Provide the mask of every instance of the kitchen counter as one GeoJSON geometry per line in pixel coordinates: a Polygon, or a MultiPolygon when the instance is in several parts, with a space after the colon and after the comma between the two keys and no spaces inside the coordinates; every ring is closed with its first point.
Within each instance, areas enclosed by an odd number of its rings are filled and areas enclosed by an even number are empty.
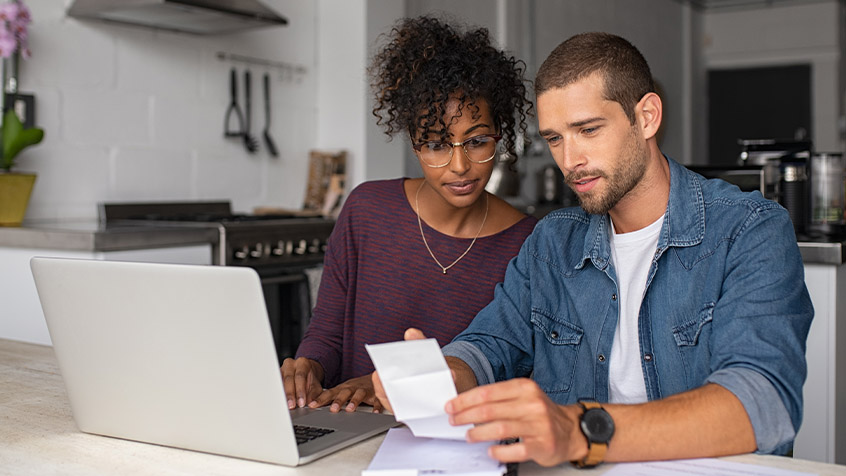
{"type": "Polygon", "coordinates": [[[216,229],[207,227],[128,226],[106,228],[97,222],[93,221],[65,221],[31,222],[21,227],[0,227],[0,247],[45,249],[69,251],[92,251],[96,252],[132,250],[184,246],[198,244],[218,244],[219,234],[216,229]]]}
{"type": "Polygon", "coordinates": [[[846,247],[846,241],[832,242],[814,242],[800,241],[798,244],[804,264],[825,264],[840,265],[846,263],[846,253],[843,252],[846,247]]]}
{"type": "MultiPolygon", "coordinates": [[[[0,440],[3,444],[0,461],[3,474],[29,475],[42,474],[88,475],[93,474],[147,475],[152,474],[255,475],[359,475],[366,468],[385,436],[377,436],[301,467],[293,468],[81,433],[74,424],[66,391],[52,348],[0,339],[0,422],[0,440]]],[[[775,470],[805,472],[822,476],[846,476],[846,467],[786,457],[747,454],[720,458],[725,461],[753,464],[749,471],[759,475],[771,467],[775,470]]],[[[612,470],[616,465],[606,463],[592,469],[578,469],[567,463],[551,468],[543,468],[534,463],[521,463],[518,472],[522,476],[571,475],[600,475],[612,470]]]]}
{"type": "MultiPolygon", "coordinates": [[[[127,226],[105,228],[96,221],[52,221],[27,223],[22,227],[0,227],[0,247],[27,248],[84,251],[116,251],[168,247],[196,244],[219,244],[219,235],[217,230],[206,227],[127,226]]],[[[802,241],[798,243],[803,260],[807,264],[831,264],[838,265],[846,263],[846,240],[838,242],[818,242],[802,241]]]]}

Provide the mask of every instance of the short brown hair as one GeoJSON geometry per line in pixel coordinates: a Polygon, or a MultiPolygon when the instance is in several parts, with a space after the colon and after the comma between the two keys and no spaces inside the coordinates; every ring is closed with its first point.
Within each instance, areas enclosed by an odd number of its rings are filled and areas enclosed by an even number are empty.
{"type": "Polygon", "coordinates": [[[635,120],[634,107],[644,95],[655,90],[651,72],[645,59],[636,47],[622,37],[602,32],[590,32],[576,35],[557,46],[540,67],[535,82],[535,92],[537,96],[550,89],[565,87],[596,72],[602,75],[604,82],[604,99],[619,102],[632,124],[635,120]]]}

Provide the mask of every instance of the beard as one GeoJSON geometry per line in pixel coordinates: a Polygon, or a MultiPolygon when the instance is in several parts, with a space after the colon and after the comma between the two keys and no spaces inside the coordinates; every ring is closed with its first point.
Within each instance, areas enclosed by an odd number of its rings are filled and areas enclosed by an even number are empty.
{"type": "Polygon", "coordinates": [[[610,172],[599,170],[582,171],[569,174],[565,177],[566,182],[577,195],[581,208],[589,214],[604,215],[617,205],[640,181],[645,174],[648,154],[647,146],[638,135],[636,128],[632,127],[621,155],[615,168],[610,172]],[[589,176],[603,178],[607,185],[605,192],[592,190],[579,194],[571,184],[589,176]]]}

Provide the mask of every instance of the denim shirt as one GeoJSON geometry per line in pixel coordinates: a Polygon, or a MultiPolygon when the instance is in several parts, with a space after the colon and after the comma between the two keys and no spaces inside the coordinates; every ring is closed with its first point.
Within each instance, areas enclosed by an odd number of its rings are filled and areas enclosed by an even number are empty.
{"type": "MultiPolygon", "coordinates": [[[[641,363],[648,400],[657,400],[713,382],[731,391],[742,403],[753,425],[759,453],[783,453],[789,450],[802,419],[802,388],[806,377],[805,344],[814,311],[805,285],[803,265],[788,212],[776,203],[763,198],[759,192],[746,193],[721,180],[707,180],[669,158],[670,193],[658,244],[651,263],[638,319],[641,363]]],[[[459,357],[471,366],[480,385],[518,377],[531,377],[557,404],[572,404],[581,399],[609,401],[609,358],[620,310],[615,272],[611,257],[608,216],[588,215],[578,207],[554,211],[540,221],[506,271],[504,282],[496,286],[494,300],[477,315],[469,327],[443,349],[445,355],[459,357]]]]}

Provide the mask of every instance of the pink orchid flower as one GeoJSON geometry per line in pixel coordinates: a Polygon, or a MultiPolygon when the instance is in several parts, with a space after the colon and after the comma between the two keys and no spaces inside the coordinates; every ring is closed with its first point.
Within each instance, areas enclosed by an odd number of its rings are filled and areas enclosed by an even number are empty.
{"type": "Polygon", "coordinates": [[[0,4],[0,20],[8,22],[13,20],[17,18],[20,10],[20,5],[15,2],[9,2],[7,3],[0,4]]]}

